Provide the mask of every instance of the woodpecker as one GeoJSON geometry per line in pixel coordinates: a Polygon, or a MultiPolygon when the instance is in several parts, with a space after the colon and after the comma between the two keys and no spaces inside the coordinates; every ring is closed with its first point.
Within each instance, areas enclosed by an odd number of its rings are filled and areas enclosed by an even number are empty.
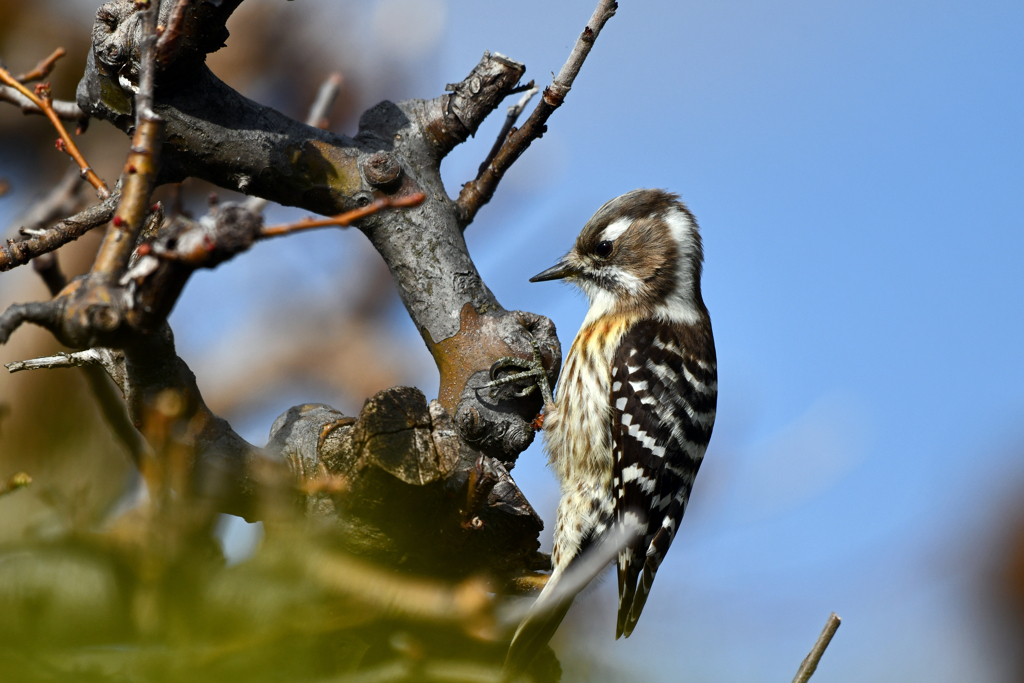
{"type": "MultiPolygon", "coordinates": [[[[619,554],[617,564],[619,599],[616,639],[631,634],[644,607],[656,573],[676,533],[713,430],[717,400],[717,363],[710,319],[701,294],[702,244],[695,218],[675,194],[660,190],[638,189],[605,203],[587,222],[570,251],[556,265],[531,278],[531,282],[563,279],[576,285],[589,297],[589,311],[569,353],[553,399],[541,367],[496,380],[493,385],[528,376],[536,378],[544,396],[543,430],[549,462],[560,480],[561,494],[554,533],[552,573],[536,604],[557,588],[560,579],[586,549],[608,535],[617,524],[640,530],[619,554]]],[[[507,670],[523,670],[556,630],[575,596],[571,595],[539,615],[528,615],[517,631],[506,658],[507,670]]],[[[515,365],[532,368],[521,359],[515,365]]]]}

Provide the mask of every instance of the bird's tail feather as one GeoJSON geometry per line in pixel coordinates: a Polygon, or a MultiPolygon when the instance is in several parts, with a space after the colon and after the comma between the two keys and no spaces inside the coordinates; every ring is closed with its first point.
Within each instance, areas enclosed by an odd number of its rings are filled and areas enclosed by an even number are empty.
{"type": "Polygon", "coordinates": [[[584,553],[575,557],[566,565],[555,569],[542,592],[520,624],[514,636],[507,655],[504,669],[507,674],[523,671],[554,634],[577,594],[585,587],[626,547],[634,544],[641,527],[633,522],[616,525],[584,553]]]}
{"type": "Polygon", "coordinates": [[[639,562],[634,560],[624,579],[620,578],[620,600],[618,618],[617,635],[630,636],[638,621],[645,605],[659,567],[671,541],[670,531],[662,527],[654,536],[647,551],[641,572],[639,562]]]}
{"type": "Polygon", "coordinates": [[[623,636],[636,591],[639,572],[638,564],[633,558],[638,546],[624,548],[620,553],[617,567],[619,594],[619,603],[616,630],[616,640],[623,636]]]}
{"type": "Polygon", "coordinates": [[[628,638],[631,634],[637,623],[647,600],[657,569],[649,558],[645,564],[644,569],[628,612],[624,620],[622,612],[620,612],[620,621],[625,621],[622,626],[622,634],[628,638]]]}
{"type": "Polygon", "coordinates": [[[544,592],[535,604],[538,609],[534,609],[519,626],[510,645],[503,668],[506,675],[525,671],[536,656],[551,639],[571,606],[575,595],[566,596],[556,605],[543,604],[544,592]]]}

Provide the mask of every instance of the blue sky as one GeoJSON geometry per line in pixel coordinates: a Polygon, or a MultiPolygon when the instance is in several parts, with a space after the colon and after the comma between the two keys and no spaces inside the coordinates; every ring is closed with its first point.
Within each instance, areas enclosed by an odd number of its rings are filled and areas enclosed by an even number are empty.
{"type": "MultiPolygon", "coordinates": [[[[623,670],[643,670],[652,680],[788,681],[832,609],[845,619],[814,681],[1000,681],[1003,674],[977,603],[979,574],[992,551],[992,532],[1024,488],[1024,356],[1021,352],[1024,236],[1024,4],[1017,2],[751,2],[626,2],[604,30],[567,100],[466,234],[481,273],[504,306],[544,313],[555,321],[566,349],[586,312],[586,301],[563,285],[526,282],[567,250],[582,224],[603,201],[636,187],[663,187],[680,193],[701,223],[706,256],[703,292],[714,322],[720,369],[719,420],[688,511],[634,638],[613,643],[614,580],[589,592],[566,624],[577,636],[557,644],[623,670]]],[[[468,72],[487,48],[527,63],[527,76],[545,85],[562,64],[595,4],[592,0],[486,2],[423,0],[437,22],[413,22],[408,28],[413,86],[395,97],[433,97],[468,72]]],[[[187,360],[267,304],[259,294],[285,280],[294,298],[338,287],[337,271],[368,252],[357,233],[324,232],[259,246],[229,266],[195,277],[171,319],[187,360]]],[[[552,520],[558,489],[536,445],[522,457],[513,475],[547,520],[552,520]]],[[[472,176],[500,126],[500,113],[446,160],[442,170],[451,195],[472,176]]],[[[263,443],[272,417],[292,403],[330,399],[299,388],[267,412],[235,423],[252,440],[263,443]]],[[[381,8],[401,9],[404,0],[383,0],[356,17],[371,40],[381,8]]],[[[419,386],[436,392],[436,374],[424,350],[419,386]]],[[[394,314],[396,333],[417,338],[402,309],[394,314]]]]}

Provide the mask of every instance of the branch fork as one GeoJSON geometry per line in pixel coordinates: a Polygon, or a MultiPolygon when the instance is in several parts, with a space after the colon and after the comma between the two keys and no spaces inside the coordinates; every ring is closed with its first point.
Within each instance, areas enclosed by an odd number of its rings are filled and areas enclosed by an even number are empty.
{"type": "MultiPolygon", "coordinates": [[[[91,54],[77,94],[82,111],[111,122],[133,137],[118,193],[79,216],[0,251],[0,270],[53,250],[90,227],[111,221],[91,271],[62,289],[52,301],[15,306],[0,316],[0,343],[22,322],[43,325],[75,353],[12,364],[10,370],[101,364],[123,392],[131,422],[140,429],[158,458],[180,446],[195,451],[195,474],[189,486],[198,491],[206,478],[229,483],[219,505],[252,517],[265,466],[279,478],[285,457],[300,477],[309,512],[346,511],[332,517],[349,543],[394,564],[410,553],[409,520],[421,520],[443,530],[434,554],[417,558],[421,569],[440,573],[490,571],[507,580],[549,564],[536,551],[541,522],[508,473],[534,436],[532,421],[542,403],[536,392],[513,396],[488,389],[493,364],[503,357],[535,358],[549,384],[556,380],[562,355],[553,324],[543,316],[504,309],[485,284],[469,254],[461,232],[493,194],[503,174],[543,130],[548,116],[560,105],[615,3],[602,0],[568,61],[521,128],[514,127],[538,88],[520,84],[525,65],[497,53],[486,53],[465,78],[434,99],[381,103],[364,113],[354,139],[319,127],[341,79],[325,83],[307,125],[246,99],[217,79],[202,62],[227,38],[224,23],[241,0],[215,3],[171,0],[140,7],[130,0],[111,0],[98,11],[91,54]],[[194,269],[216,266],[259,240],[313,228],[350,225],[360,228],[388,264],[403,302],[434,358],[442,375],[438,401],[429,403],[417,391],[398,387],[371,398],[356,419],[325,407],[298,406],[275,423],[269,452],[250,446],[205,406],[190,370],[176,354],[166,318],[194,269]],[[440,162],[512,93],[522,95],[508,110],[502,134],[478,175],[453,202],[446,193],[439,171],[440,162]],[[200,221],[166,217],[150,198],[155,185],[197,177],[256,198],[243,204],[221,203],[200,221]],[[260,213],[267,200],[327,216],[279,226],[264,226],[260,213]]],[[[35,96],[45,110],[47,92],[35,96]]]]}

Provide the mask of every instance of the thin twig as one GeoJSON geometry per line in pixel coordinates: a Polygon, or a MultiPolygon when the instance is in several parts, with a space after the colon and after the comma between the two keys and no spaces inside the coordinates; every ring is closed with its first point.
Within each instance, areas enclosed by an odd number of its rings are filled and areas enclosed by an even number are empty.
{"type": "Polygon", "coordinates": [[[37,86],[38,96],[11,76],[9,72],[0,67],[0,81],[13,88],[27,98],[44,113],[56,129],[61,138],[58,147],[64,149],[78,164],[84,177],[96,188],[98,196],[102,199],[109,197],[110,192],[107,186],[92,170],[71,138],[53,107],[53,103],[48,86],[37,86]]]}
{"type": "Polygon", "coordinates": [[[517,103],[508,107],[506,119],[490,151],[478,169],[478,176],[483,173],[493,160],[501,148],[520,115],[534,95],[538,92],[539,89],[531,79],[523,95],[517,103]]]}
{"type": "Polygon", "coordinates": [[[136,126],[130,151],[125,164],[122,197],[90,271],[90,275],[107,282],[115,282],[120,279],[128,265],[146,216],[150,209],[149,201],[159,168],[159,155],[163,142],[165,122],[152,111],[153,91],[155,80],[155,29],[159,3],[154,2],[146,12],[143,23],[139,89],[136,95],[136,126]]]}
{"type": "Polygon", "coordinates": [[[329,125],[327,117],[340,92],[343,81],[343,75],[339,72],[332,72],[321,85],[313,104],[310,109],[305,124],[325,130],[329,125]]]}
{"type": "Polygon", "coordinates": [[[53,69],[57,61],[67,54],[63,47],[58,47],[53,53],[43,60],[38,63],[32,70],[16,77],[19,82],[26,83],[45,78],[53,69]]]}
{"type": "Polygon", "coordinates": [[[617,3],[613,0],[600,0],[589,22],[577,40],[569,57],[550,86],[544,89],[542,99],[521,128],[517,130],[512,130],[491,163],[482,169],[476,179],[464,185],[457,202],[459,222],[463,229],[471,222],[481,207],[490,201],[499,182],[507,170],[525,151],[534,140],[542,136],[546,129],[546,122],[553,112],[562,104],[603,26],[616,13],[617,3]]]}
{"type": "MultiPolygon", "coordinates": [[[[340,91],[344,79],[340,72],[332,72],[321,85],[313,104],[308,113],[305,124],[325,130],[328,126],[327,117],[340,91]]],[[[251,197],[246,201],[245,206],[248,210],[258,214],[262,212],[270,202],[260,197],[251,197]]]]}
{"type": "Polygon", "coordinates": [[[407,208],[416,206],[423,202],[427,196],[423,193],[417,193],[403,197],[393,198],[386,197],[378,199],[370,204],[332,217],[319,219],[309,218],[292,223],[265,227],[259,233],[260,238],[276,237],[308,229],[336,226],[346,227],[355,221],[366,217],[388,208],[407,208]]]}
{"type": "Polygon", "coordinates": [[[165,66],[173,60],[180,46],[183,33],[184,22],[187,10],[191,4],[192,0],[178,0],[169,18],[167,25],[159,36],[156,46],[156,60],[161,66],[165,66]]]}
{"type": "Polygon", "coordinates": [[[100,203],[88,208],[77,214],[61,221],[46,231],[33,235],[27,239],[19,241],[12,241],[0,247],[0,273],[25,264],[34,258],[57,249],[67,243],[76,240],[90,230],[111,220],[121,196],[120,187],[116,185],[113,193],[100,203]]]}
{"type": "Polygon", "coordinates": [[[136,127],[141,126],[144,121],[156,117],[152,110],[155,79],[155,63],[157,51],[157,37],[156,32],[160,3],[150,0],[148,8],[143,13],[143,32],[140,49],[140,62],[139,89],[135,97],[136,107],[136,127]]]}
{"type": "Polygon", "coordinates": [[[841,619],[833,611],[829,617],[825,626],[807,657],[803,661],[792,683],[807,683],[815,671],[818,664],[821,658],[841,623],[841,619]]]}
{"type": "Polygon", "coordinates": [[[43,357],[21,361],[12,362],[5,365],[11,374],[25,370],[48,369],[75,367],[83,367],[93,365],[102,365],[107,362],[102,349],[88,349],[74,353],[60,352],[52,356],[43,357]]]}
{"type": "MultiPolygon", "coordinates": [[[[15,88],[0,84],[0,101],[6,101],[19,107],[24,114],[45,114],[44,110],[39,107],[28,97],[15,88]]],[[[53,110],[59,118],[65,121],[82,121],[88,117],[74,101],[52,100],[51,105],[53,110]]]]}

